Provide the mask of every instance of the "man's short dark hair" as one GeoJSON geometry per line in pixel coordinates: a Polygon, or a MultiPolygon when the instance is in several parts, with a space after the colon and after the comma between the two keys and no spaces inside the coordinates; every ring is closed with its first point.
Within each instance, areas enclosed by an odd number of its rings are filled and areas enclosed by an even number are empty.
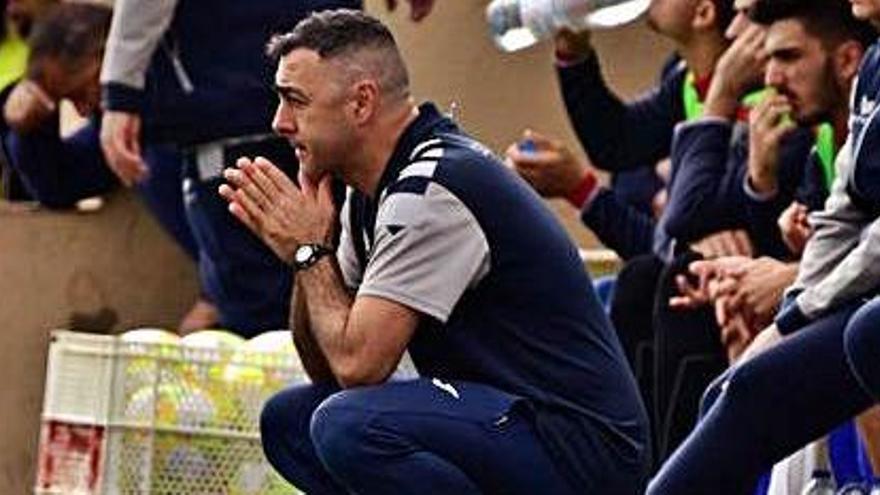
{"type": "Polygon", "coordinates": [[[857,40],[865,49],[872,44],[877,38],[876,30],[868,23],[857,19],[853,16],[849,0],[758,0],[750,10],[749,15],[752,20],[758,24],[767,25],[780,21],[792,19],[800,20],[809,33],[825,41],[841,42],[847,40],[857,40]]]}
{"type": "Polygon", "coordinates": [[[297,49],[306,49],[314,51],[324,60],[346,59],[343,69],[353,73],[359,70],[363,73],[368,73],[379,81],[383,92],[400,96],[409,96],[409,78],[406,67],[393,36],[389,29],[377,19],[359,11],[347,9],[339,9],[314,13],[300,22],[291,32],[273,37],[268,44],[267,55],[277,61],[297,49]]]}
{"type": "Polygon", "coordinates": [[[727,28],[735,17],[736,13],[734,6],[734,0],[712,0],[715,6],[717,21],[717,26],[722,33],[726,31],[727,28]]]}
{"type": "Polygon", "coordinates": [[[339,9],[314,13],[302,20],[291,32],[273,37],[268,46],[267,52],[272,59],[277,60],[299,47],[316,51],[323,59],[329,59],[344,53],[366,47],[396,46],[395,40],[389,29],[377,19],[359,11],[347,9],[339,9]]]}
{"type": "Polygon", "coordinates": [[[52,7],[43,18],[35,24],[29,38],[30,54],[30,66],[35,61],[47,58],[52,58],[71,68],[93,56],[100,56],[110,27],[112,12],[108,7],[84,3],[62,3],[52,7]]]}

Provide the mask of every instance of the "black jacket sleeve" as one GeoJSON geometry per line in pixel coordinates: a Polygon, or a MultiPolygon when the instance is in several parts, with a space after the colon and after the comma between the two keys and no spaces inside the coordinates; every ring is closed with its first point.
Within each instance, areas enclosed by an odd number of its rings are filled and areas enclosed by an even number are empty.
{"type": "Polygon", "coordinates": [[[603,78],[597,57],[593,56],[578,64],[558,68],[558,77],[563,97],[570,120],[581,143],[594,164],[601,169],[613,172],[631,169],[655,163],[668,156],[675,125],[685,119],[682,90],[687,70],[681,65],[667,72],[658,86],[634,101],[627,103],[611,92],[603,78]]]}
{"type": "Polygon", "coordinates": [[[599,239],[605,246],[614,251],[623,259],[629,259],[635,256],[650,253],[654,234],[654,221],[651,216],[623,202],[611,190],[601,189],[593,200],[581,213],[581,220],[599,239]]]}

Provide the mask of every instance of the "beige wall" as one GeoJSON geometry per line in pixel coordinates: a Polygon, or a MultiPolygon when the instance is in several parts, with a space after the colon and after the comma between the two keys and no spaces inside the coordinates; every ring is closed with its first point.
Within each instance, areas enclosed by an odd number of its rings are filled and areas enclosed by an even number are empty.
{"type": "Polygon", "coordinates": [[[103,211],[93,214],[35,212],[21,213],[5,211],[9,205],[0,204],[0,397],[0,495],[29,494],[32,487],[49,331],[75,322],[77,327],[105,331],[125,329],[145,325],[172,326],[194,299],[197,291],[193,266],[167,237],[139,203],[130,194],[111,197],[103,211]]]}
{"type": "MultiPolygon", "coordinates": [[[[115,196],[106,209],[94,215],[0,212],[0,319],[4,327],[0,335],[0,417],[5,421],[0,433],[0,494],[25,494],[32,487],[48,329],[67,325],[73,315],[91,317],[95,326],[105,328],[102,316],[116,317],[115,329],[144,325],[171,325],[195,297],[194,269],[131,196],[115,196]]],[[[435,12],[422,25],[411,25],[401,13],[390,17],[384,13],[384,0],[368,0],[368,8],[388,19],[402,46],[411,69],[415,94],[421,99],[432,99],[444,108],[454,101],[460,105],[461,120],[466,128],[500,153],[527,126],[563,138],[576,148],[556,87],[550,49],[547,44],[516,54],[500,54],[489,41],[483,19],[484,0],[438,0],[435,12]]],[[[595,36],[608,76],[623,95],[631,95],[651,85],[668,48],[641,26],[595,36]]],[[[559,207],[569,227],[583,246],[594,242],[578,224],[571,209],[559,207]]]]}

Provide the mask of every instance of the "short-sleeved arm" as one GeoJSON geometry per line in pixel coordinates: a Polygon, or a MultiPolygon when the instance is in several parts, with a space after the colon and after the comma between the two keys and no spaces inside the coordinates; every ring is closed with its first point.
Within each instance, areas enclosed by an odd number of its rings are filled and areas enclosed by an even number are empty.
{"type": "Polygon", "coordinates": [[[426,186],[415,192],[390,192],[380,206],[375,227],[375,239],[370,257],[358,295],[377,296],[397,302],[441,321],[446,322],[463,293],[480,282],[490,269],[490,254],[488,241],[476,218],[466,205],[446,188],[434,182],[429,182],[426,186]]]}
{"type": "Polygon", "coordinates": [[[357,289],[361,282],[362,276],[362,271],[353,242],[353,235],[350,214],[352,192],[349,190],[340,212],[341,233],[339,243],[336,253],[337,260],[346,286],[351,289],[357,289]]]}

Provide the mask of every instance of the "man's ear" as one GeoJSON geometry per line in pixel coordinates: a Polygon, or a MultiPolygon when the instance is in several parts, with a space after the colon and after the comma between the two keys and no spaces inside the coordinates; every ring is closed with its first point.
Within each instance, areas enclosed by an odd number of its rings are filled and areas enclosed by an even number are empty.
{"type": "Polygon", "coordinates": [[[375,114],[378,108],[380,95],[378,83],[374,80],[370,79],[364,79],[354,84],[354,95],[351,108],[353,120],[358,124],[363,124],[369,121],[375,114]]]}
{"type": "Polygon", "coordinates": [[[864,54],[864,49],[860,43],[854,40],[850,40],[840,44],[834,51],[833,55],[834,73],[837,81],[843,85],[848,85],[857,74],[864,54]]]}
{"type": "Polygon", "coordinates": [[[711,0],[698,0],[694,10],[694,16],[691,23],[692,27],[695,31],[713,30],[717,28],[718,16],[717,8],[715,2],[711,0]]]}

